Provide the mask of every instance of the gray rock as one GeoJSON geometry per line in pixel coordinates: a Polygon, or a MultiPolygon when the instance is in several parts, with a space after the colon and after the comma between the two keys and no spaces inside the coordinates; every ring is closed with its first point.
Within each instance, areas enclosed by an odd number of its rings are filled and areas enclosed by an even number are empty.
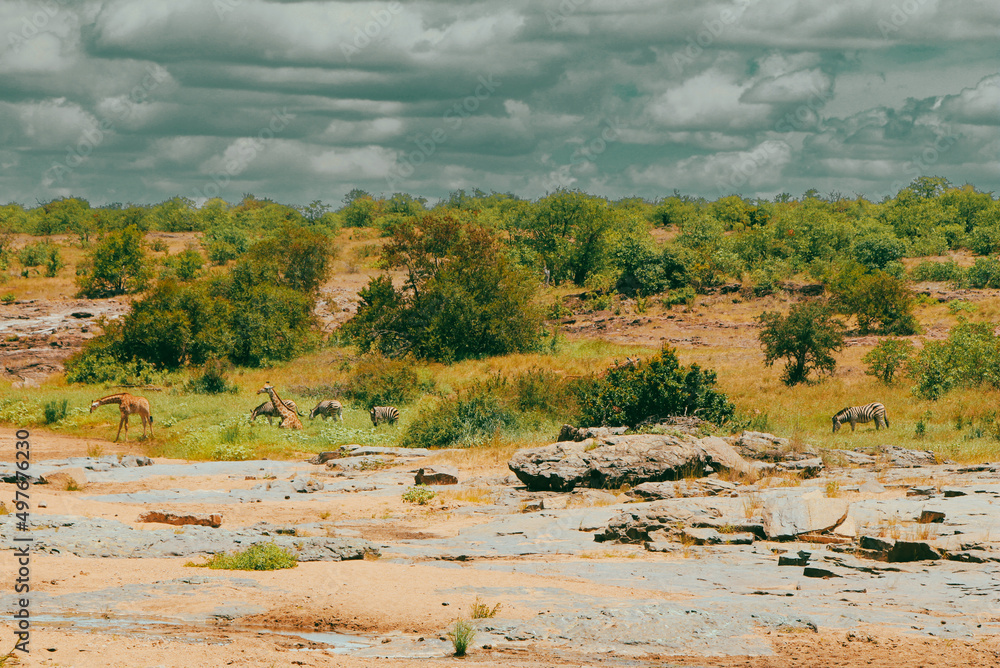
{"type": "Polygon", "coordinates": [[[923,451],[906,449],[896,446],[884,446],[882,449],[884,455],[893,467],[906,468],[929,466],[935,465],[941,463],[932,451],[923,451]]]}
{"type": "Polygon", "coordinates": [[[139,522],[150,523],[160,523],[178,526],[190,525],[201,526],[207,526],[217,528],[221,526],[222,520],[221,514],[185,514],[183,515],[161,510],[154,510],[142,514],[138,519],[139,522]]]}
{"type": "Polygon", "coordinates": [[[807,493],[790,496],[768,498],[764,503],[762,514],[764,532],[769,538],[781,540],[793,538],[801,534],[826,531],[836,528],[847,518],[849,503],[842,499],[826,497],[816,490],[807,493]]]}
{"type": "Polygon", "coordinates": [[[675,480],[691,476],[699,477],[719,469],[732,469],[742,473],[750,472],[750,467],[725,440],[714,437],[697,439],[667,435],[645,435],[614,436],[598,440],[560,442],[544,447],[517,451],[509,463],[510,470],[532,490],[570,491],[578,486],[601,489],[616,488],[626,484],[634,487],[642,483],[675,480]]]}
{"type": "Polygon", "coordinates": [[[858,466],[867,466],[876,464],[876,457],[863,453],[850,450],[838,449],[832,449],[826,451],[834,461],[841,460],[848,464],[858,466]]]}
{"type": "Polygon", "coordinates": [[[878,482],[874,480],[869,480],[859,486],[858,492],[865,494],[880,494],[885,492],[886,488],[878,482]]]}
{"type": "Polygon", "coordinates": [[[819,475],[825,466],[821,458],[811,458],[809,459],[804,459],[785,461],[776,463],[776,466],[780,469],[797,473],[804,478],[813,478],[819,475]]]}
{"type": "Polygon", "coordinates": [[[933,486],[915,486],[908,489],[907,494],[908,497],[929,497],[934,495],[938,490],[933,486]]]}
{"type": "Polygon", "coordinates": [[[136,467],[151,466],[154,462],[148,457],[144,456],[126,455],[121,460],[121,466],[126,467],[136,467]]]}
{"type": "Polygon", "coordinates": [[[593,438],[602,438],[624,434],[628,430],[627,426],[608,428],[610,427],[600,427],[578,428],[564,423],[557,438],[557,442],[570,441],[574,441],[578,442],[593,438]]]}
{"type": "MultiPolygon", "coordinates": [[[[291,480],[290,485],[291,489],[297,493],[313,493],[324,489],[324,484],[314,479],[301,476],[297,476],[291,480]]],[[[273,484],[270,489],[274,489],[273,484]]]]}
{"type": "Polygon", "coordinates": [[[453,485],[458,483],[458,476],[457,469],[450,467],[425,467],[419,469],[414,478],[415,484],[430,485],[453,485]]]}
{"type": "Polygon", "coordinates": [[[952,498],[956,497],[965,496],[967,492],[962,489],[954,487],[942,487],[942,492],[946,498],[952,498]]]}
{"type": "Polygon", "coordinates": [[[720,494],[727,494],[737,489],[737,484],[713,478],[704,478],[696,480],[691,480],[642,483],[626,492],[628,496],[643,500],[655,500],[675,498],[702,496],[712,496],[720,494]]]}
{"type": "Polygon", "coordinates": [[[939,550],[926,541],[895,540],[887,537],[863,536],[859,540],[859,550],[855,553],[859,556],[867,556],[874,559],[893,563],[926,560],[939,560],[942,556],[939,550]]]}

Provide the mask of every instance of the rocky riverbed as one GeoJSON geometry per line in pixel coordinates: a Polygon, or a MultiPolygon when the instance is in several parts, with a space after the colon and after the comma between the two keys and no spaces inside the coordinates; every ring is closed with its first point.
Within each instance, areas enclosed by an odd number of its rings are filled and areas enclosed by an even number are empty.
{"type": "MultiPolygon", "coordinates": [[[[530,489],[511,471],[453,468],[458,484],[427,486],[437,495],[425,505],[402,501],[420,470],[443,469],[439,452],[355,449],[312,461],[187,462],[121,457],[49,459],[32,466],[32,582],[33,646],[29,665],[190,665],[195,655],[201,665],[425,665],[451,655],[450,625],[477,601],[499,608],[495,617],[481,619],[467,663],[478,665],[682,665],[715,666],[875,665],[1000,666],[1000,466],[931,463],[916,452],[791,453],[772,440],[774,456],[752,460],[749,449],[767,443],[766,435],[746,435],[723,444],[685,442],[684,449],[718,471],[608,488],[530,489]],[[263,572],[210,570],[194,567],[210,554],[270,541],[286,546],[301,556],[295,569],[263,572]],[[727,474],[739,465],[723,445],[761,474],[727,474]],[[817,458],[822,462],[816,470],[778,464],[817,458]]],[[[601,446],[627,444],[610,433],[584,445],[575,456],[605,467],[601,446]]],[[[0,533],[8,547],[15,532],[13,515],[0,516],[0,533]]],[[[18,604],[10,586],[0,598],[7,614],[18,604]]],[[[6,574],[14,571],[13,552],[0,555],[6,574]]],[[[14,485],[3,482],[2,498],[10,508],[14,485]]],[[[8,629],[1,641],[14,645],[8,629]]],[[[0,478],[13,467],[0,465],[0,478]]]]}

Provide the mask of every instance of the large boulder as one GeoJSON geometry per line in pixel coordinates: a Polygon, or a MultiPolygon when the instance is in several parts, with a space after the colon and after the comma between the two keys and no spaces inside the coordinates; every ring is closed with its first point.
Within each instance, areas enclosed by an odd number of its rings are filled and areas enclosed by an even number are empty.
{"type": "Polygon", "coordinates": [[[732,470],[744,475],[751,471],[750,465],[723,439],[715,437],[697,439],[687,436],[645,434],[561,442],[539,448],[517,451],[509,462],[509,468],[531,490],[570,491],[576,487],[605,489],[693,477],[701,477],[716,471],[732,470]]]}

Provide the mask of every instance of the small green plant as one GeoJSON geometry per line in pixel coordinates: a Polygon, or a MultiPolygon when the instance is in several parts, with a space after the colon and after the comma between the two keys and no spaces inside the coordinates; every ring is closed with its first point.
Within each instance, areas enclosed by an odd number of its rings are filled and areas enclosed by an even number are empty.
{"type": "Polygon", "coordinates": [[[235,384],[229,382],[226,376],[231,367],[230,363],[216,359],[211,359],[206,362],[200,374],[185,384],[185,390],[199,394],[214,394],[229,393],[234,394],[239,390],[235,384]]]}
{"type": "Polygon", "coordinates": [[[0,299],[3,303],[8,305],[13,303],[17,299],[15,293],[5,293],[0,299]]]}
{"type": "Polygon", "coordinates": [[[456,621],[452,630],[447,633],[452,640],[455,651],[454,655],[460,657],[465,655],[476,634],[476,627],[468,620],[459,617],[456,621]]]}
{"type": "Polygon", "coordinates": [[[229,554],[221,553],[214,554],[205,564],[196,564],[189,562],[184,565],[195,567],[206,567],[212,569],[237,570],[275,570],[289,568],[294,568],[297,564],[297,558],[295,554],[272,542],[255,544],[242,551],[237,551],[229,554]]]}
{"type": "Polygon", "coordinates": [[[66,417],[68,410],[68,400],[64,398],[65,399],[49,401],[44,404],[43,412],[45,424],[52,424],[60,421],[66,417]]]}
{"type": "Polygon", "coordinates": [[[495,606],[491,607],[486,603],[480,601],[479,597],[477,596],[471,607],[471,613],[470,615],[472,619],[492,618],[496,616],[502,607],[502,603],[497,603],[495,606]]]}
{"type": "Polygon", "coordinates": [[[977,305],[971,302],[959,300],[953,300],[948,303],[949,312],[953,315],[957,315],[961,313],[965,313],[972,314],[976,313],[978,309],[977,305]]]}
{"type": "Polygon", "coordinates": [[[827,481],[826,488],[826,496],[830,498],[837,498],[840,494],[840,486],[839,482],[835,480],[827,481]]]}
{"type": "Polygon", "coordinates": [[[168,246],[164,239],[153,239],[150,245],[150,249],[155,252],[168,252],[168,246]]]}
{"type": "Polygon", "coordinates": [[[925,420],[922,416],[917,422],[915,426],[915,437],[918,439],[923,439],[926,435],[927,428],[925,420]]]}
{"type": "Polygon", "coordinates": [[[436,492],[419,485],[407,489],[402,495],[403,502],[412,503],[418,505],[426,505],[437,496],[436,492]]]}

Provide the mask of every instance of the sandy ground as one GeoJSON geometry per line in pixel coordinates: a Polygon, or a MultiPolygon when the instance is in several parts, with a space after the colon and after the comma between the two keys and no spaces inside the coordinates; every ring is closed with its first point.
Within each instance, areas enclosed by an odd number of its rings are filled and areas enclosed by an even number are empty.
{"type": "MultiPolygon", "coordinates": [[[[38,619],[33,627],[29,655],[18,653],[1,665],[51,666],[398,666],[403,668],[461,661],[464,666],[552,666],[611,665],[791,668],[800,666],[887,667],[1000,666],[1000,640],[994,636],[945,640],[880,628],[781,632],[762,628],[759,639],[774,653],[768,656],[659,656],[641,653],[630,657],[552,653],[545,639],[523,644],[522,648],[478,648],[466,659],[453,658],[443,632],[476,598],[469,591],[500,587],[533,591],[560,590],[587,596],[684,601],[693,596],[683,589],[669,592],[617,586],[599,586],[589,579],[483,570],[456,563],[451,569],[432,562],[396,560],[389,549],[377,560],[300,563],[295,569],[267,572],[217,571],[187,567],[188,559],[88,559],[72,556],[32,555],[32,595],[39,601],[85,597],[78,611],[89,623],[83,626],[38,619]],[[297,633],[338,632],[357,634],[376,647],[392,648],[399,638],[428,645],[425,655],[384,658],[340,654],[297,633]],[[220,603],[257,606],[263,611],[235,619],[220,617],[212,624],[186,624],[182,620],[217,609],[220,603]],[[102,592],[130,591],[129,587],[164,587],[162,595],[135,597],[100,608],[102,592]],[[177,593],[163,584],[203,577],[196,589],[177,593]],[[122,617],[145,621],[142,629],[120,624],[122,617]]],[[[34,498],[48,506],[32,510],[38,514],[69,514],[120,519],[136,527],[144,505],[87,501],[79,496],[159,489],[205,490],[243,488],[260,482],[228,476],[174,477],[158,476],[131,483],[99,483],[79,492],[37,491],[34,498]]],[[[471,518],[404,504],[396,497],[388,498],[346,494],[328,519],[364,519],[389,514],[397,520],[377,538],[455,535],[471,518]]],[[[286,502],[225,507],[226,523],[238,526],[264,520],[291,523],[317,522],[316,504],[286,502]]],[[[85,455],[87,442],[37,431],[31,436],[34,460],[85,455]]],[[[489,600],[502,605],[504,619],[529,619],[543,612],[546,604],[499,596],[489,600]]],[[[17,565],[12,550],[0,553],[0,569],[9,588],[17,565]]],[[[13,627],[8,619],[0,633],[0,652],[14,646],[13,627]]],[[[670,557],[634,552],[623,557],[670,565],[670,557]]],[[[528,557],[543,562],[579,559],[579,555],[528,557]]],[[[177,509],[198,512],[219,510],[197,504],[179,504],[177,509]]],[[[135,453],[134,446],[118,443],[110,452],[135,453]]],[[[2,499],[13,497],[13,485],[2,485],[2,499]]],[[[14,432],[0,429],[0,441],[9,442],[14,432]]],[[[610,548],[604,559],[618,559],[610,548]]]]}

